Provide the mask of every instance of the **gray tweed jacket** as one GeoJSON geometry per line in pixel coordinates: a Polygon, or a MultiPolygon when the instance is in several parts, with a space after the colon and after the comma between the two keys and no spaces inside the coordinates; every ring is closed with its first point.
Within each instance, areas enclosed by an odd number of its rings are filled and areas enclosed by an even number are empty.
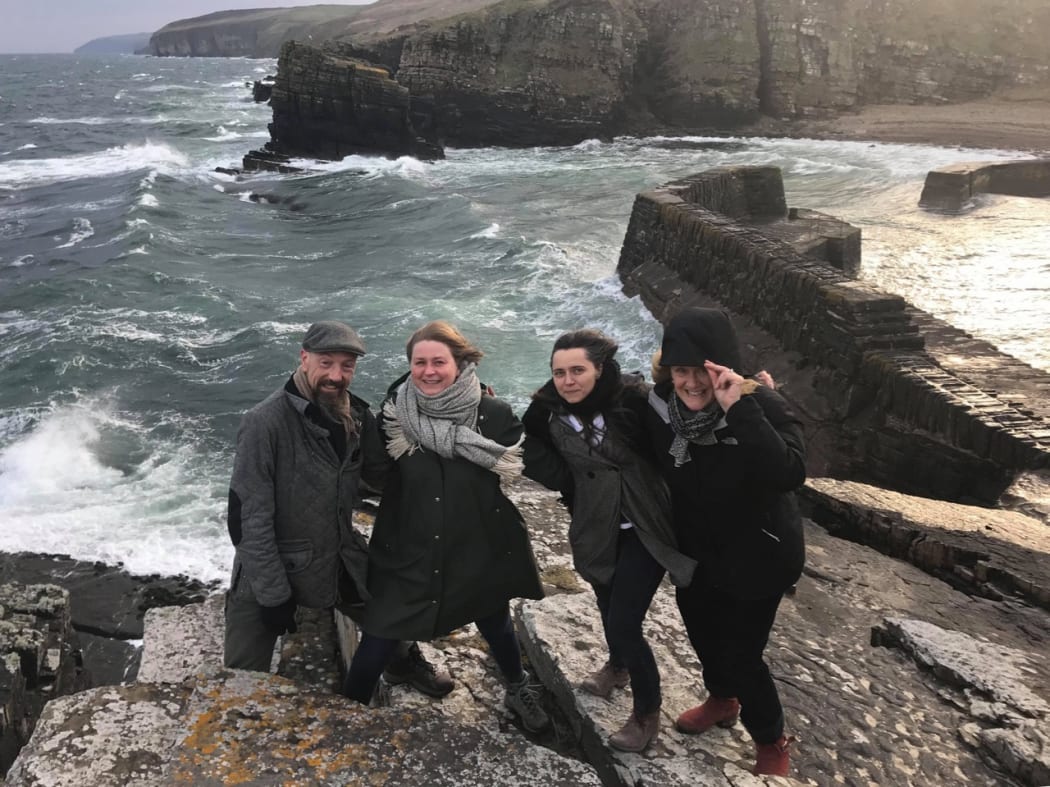
{"type": "Polygon", "coordinates": [[[246,413],[239,429],[230,492],[228,528],[236,550],[231,587],[235,587],[243,572],[256,599],[263,606],[275,606],[292,598],[301,606],[320,608],[334,606],[339,599],[340,578],[348,576],[359,601],[367,598],[367,542],[351,528],[352,510],[358,499],[360,478],[379,489],[390,461],[380,442],[374,417],[365,401],[351,395],[351,407],[361,434],[347,439],[344,459],[340,461],[326,429],[309,416],[307,409],[316,407],[285,386],[246,413]]]}

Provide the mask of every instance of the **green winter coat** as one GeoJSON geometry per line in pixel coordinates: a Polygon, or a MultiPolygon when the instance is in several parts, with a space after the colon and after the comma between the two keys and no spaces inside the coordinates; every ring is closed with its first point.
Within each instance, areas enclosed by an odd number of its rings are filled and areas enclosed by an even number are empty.
{"type": "MultiPolygon", "coordinates": [[[[363,630],[374,636],[406,640],[430,640],[499,611],[510,598],[543,598],[543,591],[527,531],[521,514],[502,491],[498,474],[461,458],[446,459],[427,449],[420,448],[398,459],[386,482],[370,543],[368,589],[371,596],[365,611],[363,630]]],[[[507,404],[486,394],[479,404],[478,429],[482,435],[507,446],[515,445],[524,429],[507,404]]],[[[395,398],[401,379],[391,387],[390,399],[395,398]]],[[[383,417],[378,420],[384,442],[383,417]]]]}

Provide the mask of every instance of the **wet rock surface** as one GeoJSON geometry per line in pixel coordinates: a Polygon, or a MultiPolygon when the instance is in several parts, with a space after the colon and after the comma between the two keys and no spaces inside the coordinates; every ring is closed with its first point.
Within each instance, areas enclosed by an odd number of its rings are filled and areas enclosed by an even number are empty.
{"type": "Polygon", "coordinates": [[[131,574],[120,567],[63,556],[23,553],[0,553],[0,581],[24,584],[55,584],[69,591],[71,627],[79,634],[85,667],[91,677],[92,685],[109,685],[133,677],[138,663],[138,647],[143,636],[143,617],[147,609],[182,605],[200,602],[217,589],[186,577],[139,576],[131,574]]]}

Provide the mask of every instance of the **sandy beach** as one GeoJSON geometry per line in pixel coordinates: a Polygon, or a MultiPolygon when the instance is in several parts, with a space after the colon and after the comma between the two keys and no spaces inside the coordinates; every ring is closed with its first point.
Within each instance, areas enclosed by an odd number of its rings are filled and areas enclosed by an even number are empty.
{"type": "Polygon", "coordinates": [[[1050,87],[1030,87],[1015,89],[997,96],[964,103],[937,105],[874,105],[866,107],[857,113],[824,120],[810,120],[794,122],[788,132],[791,136],[927,144],[993,149],[1019,150],[1042,156],[1050,156],[1050,87]]]}

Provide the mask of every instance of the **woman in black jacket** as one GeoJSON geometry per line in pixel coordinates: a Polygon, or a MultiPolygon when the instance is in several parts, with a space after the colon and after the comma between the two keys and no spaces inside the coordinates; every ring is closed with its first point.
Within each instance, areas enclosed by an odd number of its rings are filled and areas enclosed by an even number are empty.
{"type": "Polygon", "coordinates": [[[758,747],[754,774],[786,775],[789,763],[782,706],[763,654],[783,593],[799,578],[805,557],[801,521],[792,492],[805,481],[805,450],[800,422],[777,392],[745,379],[734,370],[741,365],[736,333],[723,311],[690,307],[678,313],[666,326],[661,348],[653,363],[655,386],[650,396],[649,430],[672,496],[673,520],[682,550],[699,561],[693,584],[677,590],[677,601],[691,642],[703,666],[703,679],[710,698],[679,716],[675,726],[684,733],[699,734],[715,725],[732,726],[738,715],[758,747]]]}
{"type": "Polygon", "coordinates": [[[448,322],[434,321],[414,332],[406,347],[411,371],[392,385],[378,425],[393,466],[385,486],[370,543],[367,586],[371,597],[365,605],[362,637],[345,680],[343,694],[367,704],[399,640],[431,640],[474,621],[508,684],[504,703],[533,732],[550,723],[524,668],[509,609],[510,598],[543,598],[542,586],[522,515],[501,490],[501,481],[521,475],[523,427],[506,403],[495,398],[477,379],[475,368],[483,353],[448,322]]]}
{"type": "Polygon", "coordinates": [[[696,562],[679,552],[670,520],[670,499],[642,433],[649,388],[636,376],[622,375],[615,358],[617,343],[598,331],[585,329],[564,334],[556,341],[551,358],[552,379],[536,392],[525,416],[525,475],[561,492],[572,514],[569,537],[576,569],[594,588],[610,656],[604,665],[580,684],[583,690],[605,698],[630,680],[634,711],[621,729],[609,738],[612,746],[627,751],[642,751],[657,735],[661,700],[660,677],[653,654],[642,633],[643,621],[653,596],[666,571],[676,584],[689,584],[696,562]]]}

